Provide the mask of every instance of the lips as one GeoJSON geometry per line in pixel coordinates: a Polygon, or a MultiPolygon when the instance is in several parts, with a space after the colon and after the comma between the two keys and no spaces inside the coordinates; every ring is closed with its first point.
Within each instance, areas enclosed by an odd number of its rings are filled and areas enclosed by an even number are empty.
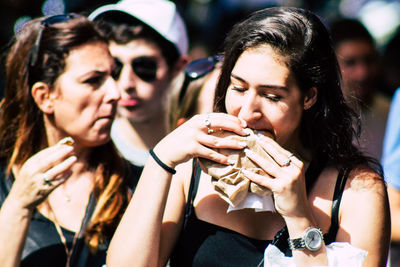
{"type": "Polygon", "coordinates": [[[122,106],[127,107],[131,107],[136,106],[139,102],[139,100],[135,99],[120,99],[118,102],[119,105],[122,106]]]}

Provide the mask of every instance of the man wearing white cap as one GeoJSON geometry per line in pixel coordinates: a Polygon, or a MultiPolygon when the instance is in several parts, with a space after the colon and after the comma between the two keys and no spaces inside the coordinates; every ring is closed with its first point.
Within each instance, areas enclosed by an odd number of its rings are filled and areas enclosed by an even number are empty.
{"type": "Polygon", "coordinates": [[[121,93],[121,98],[118,109],[118,116],[112,127],[111,136],[116,146],[123,156],[137,166],[143,166],[148,156],[148,150],[154,146],[167,133],[166,112],[166,96],[173,81],[184,67],[187,62],[188,39],[185,25],[173,2],[165,0],[123,0],[118,3],[102,6],[91,13],[88,18],[98,23],[100,28],[108,37],[110,41],[110,50],[116,62],[116,69],[114,75],[121,93]]]}

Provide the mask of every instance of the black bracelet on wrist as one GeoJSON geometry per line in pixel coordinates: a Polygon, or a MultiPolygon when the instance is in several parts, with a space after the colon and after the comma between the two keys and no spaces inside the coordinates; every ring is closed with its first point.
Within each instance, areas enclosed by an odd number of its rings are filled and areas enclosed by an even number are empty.
{"type": "Polygon", "coordinates": [[[149,152],[152,157],[157,163],[160,166],[165,170],[170,173],[173,174],[177,173],[176,172],[176,170],[168,166],[159,159],[154,152],[153,149],[150,149],[149,152]]]}

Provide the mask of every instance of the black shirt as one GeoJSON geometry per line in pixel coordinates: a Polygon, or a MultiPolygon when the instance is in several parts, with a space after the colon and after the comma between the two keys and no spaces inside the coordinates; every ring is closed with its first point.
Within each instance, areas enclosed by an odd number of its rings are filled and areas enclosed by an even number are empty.
{"type": "MultiPolygon", "coordinates": [[[[22,254],[21,263],[20,267],[52,267],[65,266],[67,258],[65,248],[55,227],[54,223],[35,210],[32,217],[29,227],[26,242],[22,254]]],[[[92,254],[84,241],[84,235],[76,240],[76,244],[74,248],[70,266],[77,267],[100,267],[105,265],[106,251],[108,247],[108,242],[100,246],[96,254],[92,254]]],[[[0,170],[0,204],[1,206],[9,193],[14,179],[13,175],[7,178],[4,172],[4,166],[0,170]]],[[[126,163],[129,170],[127,177],[127,186],[134,191],[140,176],[142,168],[126,163]]],[[[75,233],[61,227],[62,232],[66,239],[67,247],[71,248],[75,233]]],[[[95,205],[95,199],[91,195],[84,220],[89,221],[95,205]]]]}
{"type": "MultiPolygon", "coordinates": [[[[200,178],[201,168],[194,162],[194,168],[190,185],[188,199],[186,206],[184,225],[173,252],[171,256],[170,265],[172,267],[205,266],[210,267],[229,267],[252,267],[263,266],[264,251],[268,244],[272,243],[276,246],[287,256],[292,256],[288,243],[289,236],[286,226],[275,235],[274,240],[259,240],[251,238],[229,229],[198,219],[195,213],[193,203],[197,190],[200,178]]],[[[337,179],[333,198],[331,224],[328,233],[324,233],[324,242],[327,245],[335,241],[338,228],[338,217],[340,202],[349,172],[346,168],[342,168],[339,173],[337,179]]],[[[313,164],[308,169],[306,175],[308,181],[315,181],[325,165],[319,165],[313,164]]]]}

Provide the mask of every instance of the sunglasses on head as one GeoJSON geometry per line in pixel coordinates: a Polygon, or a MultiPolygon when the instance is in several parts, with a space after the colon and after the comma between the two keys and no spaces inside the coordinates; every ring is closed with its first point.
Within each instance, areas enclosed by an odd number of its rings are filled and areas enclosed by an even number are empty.
{"type": "MultiPolygon", "coordinates": [[[[149,83],[155,81],[158,67],[157,60],[153,57],[145,56],[141,56],[143,57],[139,57],[132,60],[131,65],[133,72],[142,80],[149,83]]],[[[114,58],[115,63],[115,67],[112,75],[115,80],[118,80],[120,76],[123,65],[121,61],[116,58],[114,58]]]]}
{"type": "Polygon", "coordinates": [[[37,62],[40,49],[40,46],[43,32],[46,27],[59,23],[68,21],[78,17],[78,15],[71,13],[69,14],[62,14],[58,15],[50,16],[42,20],[41,23],[39,31],[38,31],[36,39],[33,46],[32,45],[30,56],[30,66],[33,67],[35,66],[37,62]]]}
{"type": "Polygon", "coordinates": [[[223,57],[220,55],[216,55],[210,57],[198,59],[191,62],[185,67],[185,78],[179,96],[178,101],[179,105],[182,101],[187,90],[188,86],[190,82],[200,78],[213,71],[217,63],[221,61],[223,57]]]}

